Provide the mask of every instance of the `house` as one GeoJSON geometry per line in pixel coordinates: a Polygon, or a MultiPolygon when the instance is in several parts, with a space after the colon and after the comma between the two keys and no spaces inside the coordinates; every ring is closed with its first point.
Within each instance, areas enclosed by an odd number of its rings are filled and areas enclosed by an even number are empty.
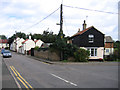
{"type": "Polygon", "coordinates": [[[4,37],[4,35],[0,35],[0,50],[3,46],[4,48],[8,47],[8,42],[7,38],[4,37]]]}
{"type": "Polygon", "coordinates": [[[104,53],[104,34],[98,30],[93,26],[86,28],[87,24],[86,25],[85,19],[83,25],[83,30],[79,31],[81,30],[79,28],[78,32],[71,37],[69,38],[71,39],[67,42],[73,44],[81,48],[83,48],[90,51],[90,54],[89,59],[92,60],[103,59],[104,53]]]}
{"type": "Polygon", "coordinates": [[[19,52],[23,54],[26,54],[28,50],[29,51],[32,49],[30,48],[35,48],[35,42],[30,38],[28,39],[26,39],[26,40],[22,42],[22,44],[19,48],[19,52]]]}
{"type": "Polygon", "coordinates": [[[35,46],[41,47],[41,46],[44,42],[40,40],[36,40],[35,38],[34,43],[35,41],[35,46]]]}
{"type": "Polygon", "coordinates": [[[114,42],[111,36],[106,36],[105,39],[105,50],[104,54],[105,56],[109,56],[109,55],[113,54],[114,50],[114,42]]]}
{"type": "Polygon", "coordinates": [[[11,43],[10,48],[10,50],[15,51],[16,51],[16,40],[15,40],[11,43]]]}
{"type": "Polygon", "coordinates": [[[11,44],[10,46],[10,50],[14,51],[19,52],[19,47],[23,44],[21,43],[25,40],[22,38],[17,37],[11,44]]]}

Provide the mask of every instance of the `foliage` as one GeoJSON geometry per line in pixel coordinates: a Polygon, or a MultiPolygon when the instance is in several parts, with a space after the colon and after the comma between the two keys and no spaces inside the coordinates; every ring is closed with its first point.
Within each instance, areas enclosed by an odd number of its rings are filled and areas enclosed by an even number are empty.
{"type": "Polygon", "coordinates": [[[89,51],[84,49],[80,49],[82,48],[79,49],[75,52],[74,53],[75,61],[78,62],[87,62],[89,57],[89,51]]]}
{"type": "Polygon", "coordinates": [[[39,46],[37,46],[33,49],[38,50],[39,50],[39,46]]]}
{"type": "Polygon", "coordinates": [[[65,40],[63,39],[58,38],[51,46],[50,44],[50,49],[54,50],[55,51],[59,51],[60,57],[61,55],[61,60],[66,60],[69,58],[67,57],[71,57],[74,56],[74,52],[78,49],[77,48],[75,45],[67,44],[65,40]]]}
{"type": "Polygon", "coordinates": [[[4,35],[0,35],[0,39],[6,39],[8,38],[4,35]]]}
{"type": "Polygon", "coordinates": [[[116,61],[120,60],[120,41],[116,41],[115,43],[114,41],[114,50],[113,54],[109,54],[111,55],[105,57],[105,60],[108,61],[116,61]]]}
{"type": "Polygon", "coordinates": [[[115,60],[120,60],[120,41],[116,41],[114,44],[114,50],[113,57],[111,57],[115,60]]]}

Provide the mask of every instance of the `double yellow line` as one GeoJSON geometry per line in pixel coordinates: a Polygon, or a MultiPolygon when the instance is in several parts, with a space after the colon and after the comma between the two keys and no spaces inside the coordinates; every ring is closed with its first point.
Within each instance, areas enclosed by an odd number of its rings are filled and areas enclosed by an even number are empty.
{"type": "Polygon", "coordinates": [[[26,88],[28,89],[26,90],[29,90],[31,88],[33,90],[34,90],[30,84],[24,79],[16,69],[12,66],[10,66],[10,68],[16,77],[25,87],[26,88]]]}

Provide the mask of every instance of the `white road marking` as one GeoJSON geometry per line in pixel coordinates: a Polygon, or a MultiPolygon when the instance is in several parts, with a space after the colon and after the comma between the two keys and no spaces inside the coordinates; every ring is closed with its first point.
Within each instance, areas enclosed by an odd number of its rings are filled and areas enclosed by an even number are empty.
{"type": "Polygon", "coordinates": [[[51,73],[51,75],[61,80],[65,81],[65,82],[75,86],[77,86],[77,84],[71,82],[60,77],[56,75],[51,73]]]}

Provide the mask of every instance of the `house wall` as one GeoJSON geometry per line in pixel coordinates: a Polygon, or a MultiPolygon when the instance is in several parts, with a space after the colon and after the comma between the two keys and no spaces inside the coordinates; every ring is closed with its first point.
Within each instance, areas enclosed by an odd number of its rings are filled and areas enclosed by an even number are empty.
{"type": "Polygon", "coordinates": [[[113,48],[113,46],[114,48],[113,43],[105,43],[105,48],[113,48]]]}
{"type": "MultiPolygon", "coordinates": [[[[94,47],[97,48],[97,56],[89,56],[89,59],[101,59],[99,58],[103,59],[104,57],[103,58],[104,52],[104,47],[94,47]]],[[[84,49],[87,50],[89,48],[95,48],[93,47],[79,47],[84,49]]]]}
{"type": "Polygon", "coordinates": [[[16,46],[15,43],[15,39],[10,46],[10,50],[15,51],[16,46]]]}
{"type": "Polygon", "coordinates": [[[38,40],[35,45],[36,46],[42,47],[41,46],[43,42],[40,40],[38,40]]]}
{"type": "Polygon", "coordinates": [[[8,44],[6,43],[0,43],[0,48],[4,47],[4,48],[8,47],[8,44]]]}
{"type": "Polygon", "coordinates": [[[91,29],[87,31],[80,35],[76,36],[72,38],[72,43],[78,46],[79,47],[104,47],[104,34],[103,34],[94,28],[91,28],[91,29]],[[89,43],[89,40],[88,35],[91,35],[89,34],[94,35],[94,42],[93,43],[89,43]]]}
{"type": "Polygon", "coordinates": [[[108,55],[113,54],[114,50],[114,48],[105,48],[104,55],[108,55]]]}
{"type": "Polygon", "coordinates": [[[21,38],[22,39],[17,40],[17,52],[19,52],[19,47],[23,44],[21,43],[25,40],[21,38]]]}

